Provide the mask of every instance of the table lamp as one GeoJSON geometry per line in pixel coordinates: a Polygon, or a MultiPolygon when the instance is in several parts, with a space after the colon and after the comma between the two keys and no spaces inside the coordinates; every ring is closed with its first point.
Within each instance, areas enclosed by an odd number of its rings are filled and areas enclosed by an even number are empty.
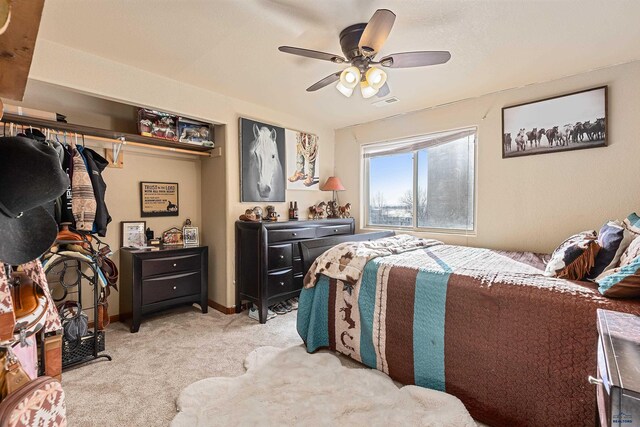
{"type": "Polygon", "coordinates": [[[339,178],[334,176],[330,176],[327,180],[321,189],[323,191],[333,191],[333,201],[339,206],[337,194],[337,191],[344,191],[345,189],[341,182],[339,178]]]}

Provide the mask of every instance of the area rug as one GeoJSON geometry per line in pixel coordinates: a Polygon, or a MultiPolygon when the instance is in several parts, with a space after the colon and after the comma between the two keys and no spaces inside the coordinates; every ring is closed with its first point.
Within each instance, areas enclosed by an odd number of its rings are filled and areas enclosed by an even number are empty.
{"type": "Polygon", "coordinates": [[[231,425],[330,425],[351,423],[357,425],[414,425],[440,427],[476,427],[475,423],[461,402],[455,397],[445,393],[414,386],[397,387],[388,376],[375,370],[365,369],[350,369],[343,366],[336,355],[324,352],[309,355],[301,345],[284,349],[272,347],[260,347],[249,354],[244,363],[246,373],[237,377],[217,377],[201,380],[186,387],[177,399],[178,413],[171,423],[172,427],[231,425]]]}

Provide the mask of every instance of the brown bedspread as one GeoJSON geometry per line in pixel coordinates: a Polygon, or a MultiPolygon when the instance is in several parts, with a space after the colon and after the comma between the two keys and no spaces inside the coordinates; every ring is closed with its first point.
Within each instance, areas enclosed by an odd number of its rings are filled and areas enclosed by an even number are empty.
{"type": "Polygon", "coordinates": [[[361,279],[355,286],[324,277],[314,287],[302,290],[297,327],[310,352],[326,346],[383,371],[399,381],[443,389],[461,399],[473,417],[492,426],[590,426],[595,424],[595,388],[587,382],[587,375],[595,375],[597,342],[596,309],[601,308],[640,314],[640,300],[613,300],[601,296],[594,284],[543,277],[544,260],[536,254],[495,251],[444,245],[374,259],[367,264],[361,279]],[[444,384],[439,385],[438,370],[443,371],[444,384]],[[442,323],[443,349],[437,331],[442,323]],[[438,365],[438,358],[443,358],[442,366],[438,365]],[[443,321],[438,320],[438,313],[442,313],[443,321]]]}

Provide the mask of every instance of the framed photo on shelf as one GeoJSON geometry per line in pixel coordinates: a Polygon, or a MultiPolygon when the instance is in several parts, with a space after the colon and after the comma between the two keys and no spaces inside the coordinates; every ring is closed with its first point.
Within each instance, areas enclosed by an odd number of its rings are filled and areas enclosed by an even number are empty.
{"type": "Polygon", "coordinates": [[[121,247],[141,248],[146,246],[146,237],[145,233],[146,227],[146,221],[121,221],[121,247]]]}
{"type": "Polygon", "coordinates": [[[178,183],[152,182],[140,182],[140,189],[141,211],[141,217],[173,216],[179,216],[178,183]]]}
{"type": "Polygon", "coordinates": [[[185,226],[183,229],[183,236],[184,246],[199,246],[199,236],[198,227],[189,226],[185,226]]]}
{"type": "Polygon", "coordinates": [[[184,244],[183,237],[183,231],[175,227],[173,227],[163,232],[162,241],[163,246],[181,246],[184,244]]]}

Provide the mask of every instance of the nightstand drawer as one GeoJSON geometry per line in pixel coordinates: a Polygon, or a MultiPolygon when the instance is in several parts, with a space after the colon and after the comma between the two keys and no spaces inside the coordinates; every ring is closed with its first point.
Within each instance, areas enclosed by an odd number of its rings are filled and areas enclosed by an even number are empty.
{"type": "Polygon", "coordinates": [[[316,237],[315,228],[291,228],[289,229],[273,230],[269,230],[268,237],[270,242],[276,242],[290,240],[295,240],[315,238],[316,237]]]}
{"type": "Polygon", "coordinates": [[[268,269],[270,270],[286,268],[292,266],[292,244],[281,244],[279,245],[275,245],[269,246],[268,251],[268,269]]]}
{"type": "Polygon", "coordinates": [[[282,272],[270,273],[268,275],[268,292],[269,296],[273,296],[279,294],[289,292],[295,290],[295,287],[293,279],[293,273],[291,269],[282,272]]]}
{"type": "Polygon", "coordinates": [[[186,273],[142,280],[142,304],[145,305],[184,296],[196,294],[200,293],[201,289],[201,279],[200,272],[186,273]]]}
{"type": "Polygon", "coordinates": [[[348,234],[352,234],[351,231],[351,225],[337,225],[333,226],[323,226],[317,228],[317,237],[324,237],[334,235],[348,234]]]}
{"type": "Polygon", "coordinates": [[[183,255],[144,260],[142,262],[142,277],[146,277],[163,274],[195,270],[199,270],[201,266],[201,254],[190,254],[188,255],[183,255]]]}

